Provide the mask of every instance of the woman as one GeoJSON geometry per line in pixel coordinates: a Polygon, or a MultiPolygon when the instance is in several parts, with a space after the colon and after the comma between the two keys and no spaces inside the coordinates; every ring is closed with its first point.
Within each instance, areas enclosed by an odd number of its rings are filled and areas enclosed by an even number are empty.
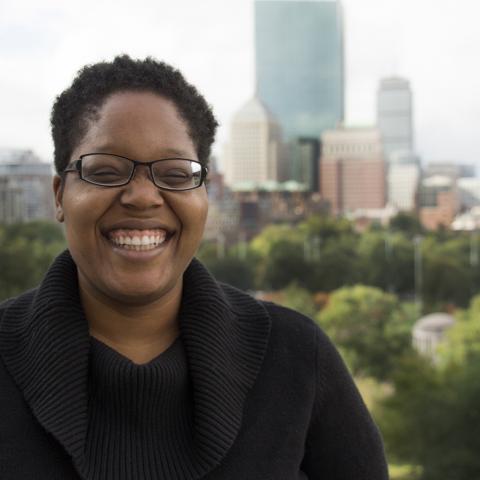
{"type": "Polygon", "coordinates": [[[231,287],[217,283],[193,256],[200,243],[207,213],[206,166],[217,123],[204,99],[175,69],[151,59],[136,61],[122,55],[111,62],[85,67],[67,90],[58,97],[51,113],[57,175],[54,184],[57,219],[64,224],[69,249],[56,259],[39,287],[0,306],[0,479],[102,479],[375,480],[388,478],[380,436],[336,350],[313,322],[297,313],[270,303],[260,302],[231,287]]]}

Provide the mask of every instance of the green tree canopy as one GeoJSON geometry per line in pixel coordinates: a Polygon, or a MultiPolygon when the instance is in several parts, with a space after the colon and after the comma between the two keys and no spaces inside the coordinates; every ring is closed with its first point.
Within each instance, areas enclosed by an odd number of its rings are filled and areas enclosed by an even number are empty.
{"type": "Polygon", "coordinates": [[[372,376],[380,380],[385,380],[390,376],[398,359],[410,350],[411,338],[410,332],[413,319],[408,318],[406,312],[394,295],[383,292],[379,289],[362,285],[342,288],[333,293],[327,306],[317,316],[318,323],[324,328],[341,350],[354,374],[372,376]]]}
{"type": "Polygon", "coordinates": [[[476,295],[471,301],[468,309],[456,312],[456,324],[446,332],[445,338],[439,347],[439,358],[443,364],[464,365],[468,364],[475,358],[480,358],[480,295],[476,295]]]}
{"type": "Polygon", "coordinates": [[[470,480],[479,476],[480,470],[480,410],[477,405],[480,394],[480,357],[462,367],[454,366],[443,369],[436,368],[427,361],[418,357],[411,356],[400,363],[394,377],[394,393],[383,401],[375,413],[385,440],[388,455],[391,460],[422,466],[421,480],[470,480]]]}
{"type": "Polygon", "coordinates": [[[66,247],[61,228],[56,223],[38,221],[24,224],[16,224],[0,227],[0,299],[4,299],[18,294],[38,284],[54,258],[59,253],[66,247]]]}
{"type": "Polygon", "coordinates": [[[389,230],[396,232],[401,232],[408,236],[408,237],[412,238],[416,235],[423,234],[424,230],[417,215],[413,213],[405,212],[400,212],[391,219],[389,226],[389,230]]]}
{"type": "Polygon", "coordinates": [[[281,304],[287,307],[302,313],[308,317],[313,318],[317,312],[317,309],[313,300],[312,295],[307,289],[300,287],[297,283],[293,282],[288,287],[283,290],[281,304]]]}

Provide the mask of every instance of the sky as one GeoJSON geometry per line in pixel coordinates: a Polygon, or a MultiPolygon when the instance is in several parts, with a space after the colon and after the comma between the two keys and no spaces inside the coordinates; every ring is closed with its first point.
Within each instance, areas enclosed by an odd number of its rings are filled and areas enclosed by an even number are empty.
{"type": "MultiPolygon", "coordinates": [[[[227,137],[232,116],[254,93],[254,0],[135,0],[83,0],[77,3],[54,0],[0,0],[0,147],[32,149],[46,161],[51,161],[53,152],[49,129],[50,110],[55,97],[70,84],[76,73],[83,65],[113,58],[116,54],[127,53],[135,57],[153,56],[177,67],[205,95],[221,124],[215,151],[220,154],[227,137]]],[[[346,123],[353,125],[371,125],[375,123],[376,91],[380,78],[392,75],[402,76],[410,80],[414,96],[415,148],[424,162],[439,161],[480,164],[480,27],[480,1],[473,0],[343,0],[345,17],[346,123]]]]}

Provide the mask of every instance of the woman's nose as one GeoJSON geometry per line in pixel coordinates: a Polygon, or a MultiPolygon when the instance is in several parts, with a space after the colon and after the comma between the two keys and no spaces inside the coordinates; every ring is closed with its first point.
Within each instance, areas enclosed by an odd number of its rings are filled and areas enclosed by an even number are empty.
{"type": "Polygon", "coordinates": [[[121,201],[124,205],[140,209],[145,209],[162,206],[164,202],[163,193],[153,182],[153,179],[148,165],[143,166],[137,164],[131,180],[124,188],[121,197],[121,201]]]}

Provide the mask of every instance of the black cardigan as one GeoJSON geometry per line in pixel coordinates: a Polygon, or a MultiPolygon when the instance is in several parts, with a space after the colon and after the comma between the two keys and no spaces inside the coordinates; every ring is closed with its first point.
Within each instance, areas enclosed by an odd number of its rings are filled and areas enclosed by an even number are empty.
{"type": "MultiPolygon", "coordinates": [[[[388,478],[382,443],[379,434],[338,353],[320,329],[309,319],[293,311],[268,303],[258,301],[236,289],[216,282],[199,262],[194,259],[184,275],[184,285],[180,317],[181,335],[186,355],[193,399],[193,450],[188,457],[174,451],[157,466],[158,472],[145,474],[145,478],[176,480],[295,480],[299,479],[334,480],[382,480],[388,478]]],[[[57,258],[39,287],[0,305],[0,480],[38,479],[63,480],[89,478],[85,455],[88,420],[88,364],[90,344],[88,328],[79,299],[76,268],[69,254],[65,252],[57,258]]]]}

